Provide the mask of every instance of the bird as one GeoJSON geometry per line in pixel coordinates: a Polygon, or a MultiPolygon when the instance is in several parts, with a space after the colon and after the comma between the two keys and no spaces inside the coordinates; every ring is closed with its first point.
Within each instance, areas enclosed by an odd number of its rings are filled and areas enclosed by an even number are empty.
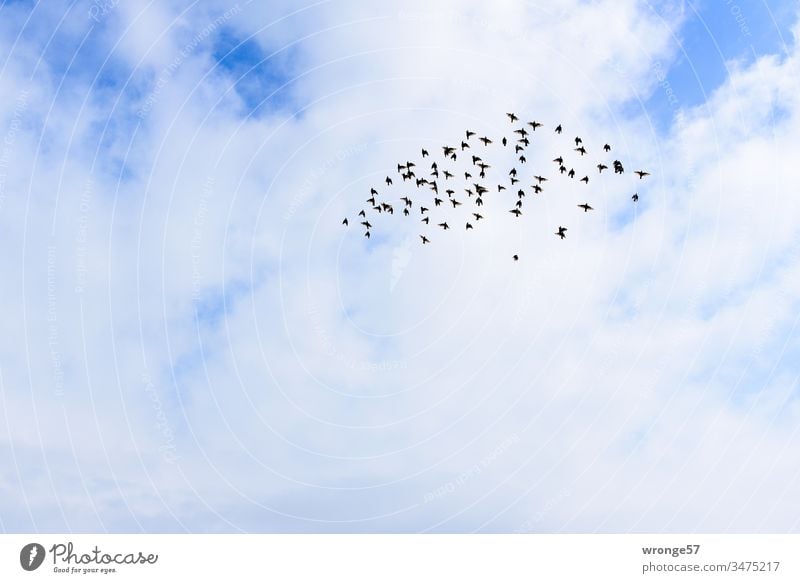
{"type": "Polygon", "coordinates": [[[420,209],[421,214],[425,214],[424,213],[429,211],[430,210],[426,207],[421,206],[420,209]]]}
{"type": "Polygon", "coordinates": [[[402,165],[398,163],[397,165],[397,169],[398,173],[401,173],[402,170],[408,168],[404,165],[402,165]]]}
{"type": "Polygon", "coordinates": [[[522,137],[526,137],[528,133],[526,129],[525,131],[525,128],[520,128],[516,130],[514,130],[514,133],[520,134],[522,137]]]}
{"type": "Polygon", "coordinates": [[[599,171],[599,173],[602,173],[603,170],[608,168],[607,166],[601,163],[602,164],[598,164],[597,167],[599,171]]]}
{"type": "Polygon", "coordinates": [[[529,124],[532,128],[534,132],[535,131],[537,127],[542,127],[543,124],[536,121],[531,121],[533,122],[528,122],[528,126],[529,124]]]}
{"type": "Polygon", "coordinates": [[[434,203],[437,207],[441,205],[443,201],[441,200],[443,199],[435,198],[434,199],[434,203]]]}
{"type": "Polygon", "coordinates": [[[582,144],[582,140],[580,137],[576,137],[574,141],[576,146],[580,146],[582,144]]]}
{"type": "Polygon", "coordinates": [[[461,149],[462,151],[467,148],[470,148],[469,144],[467,142],[463,141],[461,143],[461,149]]]}
{"type": "Polygon", "coordinates": [[[443,228],[445,230],[449,229],[448,223],[444,222],[437,225],[443,228]]]}
{"type": "Polygon", "coordinates": [[[472,213],[475,218],[476,221],[483,219],[483,216],[478,213],[472,213]]]}
{"type": "Polygon", "coordinates": [[[589,177],[587,176],[585,176],[579,180],[586,183],[587,185],[589,181],[589,177]]]}
{"type": "Polygon", "coordinates": [[[373,195],[378,195],[378,192],[373,188],[370,189],[370,194],[373,195]]]}
{"type": "Polygon", "coordinates": [[[651,174],[650,173],[645,171],[639,170],[638,170],[634,172],[634,173],[639,176],[640,180],[641,179],[645,176],[649,176],[651,174]]]}
{"type": "Polygon", "coordinates": [[[509,212],[513,214],[517,217],[519,217],[522,213],[522,211],[518,208],[513,208],[515,209],[511,209],[509,212]]]}
{"type": "Polygon", "coordinates": [[[569,178],[574,178],[575,174],[575,173],[574,169],[570,169],[568,173],[569,178]]]}
{"type": "Polygon", "coordinates": [[[521,155],[519,158],[520,163],[525,163],[526,161],[526,159],[524,155],[521,155]]]}
{"type": "Polygon", "coordinates": [[[573,150],[576,151],[580,153],[581,155],[582,156],[586,154],[587,153],[586,149],[582,146],[578,147],[573,150]]]}
{"type": "Polygon", "coordinates": [[[533,177],[538,181],[539,185],[540,184],[543,182],[548,180],[547,178],[540,176],[537,175],[533,177]]]}
{"type": "Polygon", "coordinates": [[[470,173],[466,172],[464,173],[465,179],[465,180],[469,180],[472,176],[470,173]]]}
{"type": "Polygon", "coordinates": [[[461,205],[463,203],[461,203],[455,199],[451,199],[451,202],[453,206],[453,208],[457,208],[456,207],[461,205]]]}
{"type": "Polygon", "coordinates": [[[554,233],[555,235],[560,237],[563,240],[566,236],[567,227],[559,226],[558,231],[554,233]]]}
{"type": "Polygon", "coordinates": [[[639,196],[638,193],[636,193],[631,197],[634,202],[637,202],[639,200],[639,196]]]}
{"type": "Polygon", "coordinates": [[[517,174],[517,172],[515,168],[513,168],[509,171],[509,175],[515,177],[517,174]]]}
{"type": "Polygon", "coordinates": [[[412,206],[413,202],[413,201],[408,198],[404,196],[399,199],[404,202],[405,206],[408,207],[412,206]]]}
{"type": "Polygon", "coordinates": [[[492,140],[487,137],[484,136],[484,137],[479,138],[482,143],[483,141],[484,146],[488,146],[488,144],[493,143],[492,140]]]}
{"type": "Polygon", "coordinates": [[[558,165],[563,165],[563,158],[564,157],[560,156],[554,159],[553,158],[553,162],[560,164],[558,165]]]}
{"type": "Polygon", "coordinates": [[[538,194],[542,192],[542,187],[537,184],[535,185],[532,186],[532,187],[535,193],[538,194]]]}
{"type": "Polygon", "coordinates": [[[562,132],[562,126],[560,123],[555,129],[555,133],[561,134],[562,132]]]}
{"type": "Polygon", "coordinates": [[[504,147],[507,145],[507,138],[505,137],[503,137],[501,142],[504,147]]]}
{"type": "Polygon", "coordinates": [[[514,254],[512,257],[514,261],[518,261],[519,258],[517,254],[514,254]]]}
{"type": "Polygon", "coordinates": [[[408,208],[404,208],[403,211],[404,216],[409,216],[410,212],[409,212],[408,208]]]}
{"type": "Polygon", "coordinates": [[[342,220],[342,224],[345,226],[348,226],[349,224],[349,222],[347,218],[344,218],[343,222],[342,220]]]}
{"type": "Polygon", "coordinates": [[[422,219],[421,222],[424,222],[425,224],[429,224],[429,217],[426,217],[422,219]]]}
{"type": "Polygon", "coordinates": [[[367,199],[366,198],[366,202],[368,202],[372,205],[374,206],[376,204],[375,197],[373,196],[367,199]]]}
{"type": "Polygon", "coordinates": [[[443,172],[445,176],[445,179],[449,179],[453,178],[454,175],[446,170],[443,171],[443,172]]]}
{"type": "Polygon", "coordinates": [[[497,185],[498,189],[498,192],[503,191],[501,190],[506,190],[506,187],[502,185],[497,185]]]}
{"type": "Polygon", "coordinates": [[[358,214],[358,216],[362,217],[366,217],[365,211],[362,209],[358,214]]]}
{"type": "Polygon", "coordinates": [[[387,185],[392,185],[392,180],[391,178],[387,176],[385,180],[385,181],[387,185]]]}
{"type": "Polygon", "coordinates": [[[506,115],[508,116],[512,124],[518,120],[518,117],[513,113],[507,113],[506,115]]]}
{"type": "Polygon", "coordinates": [[[589,210],[593,210],[593,206],[592,208],[588,203],[585,203],[577,205],[578,207],[583,209],[585,211],[583,212],[588,212],[589,210]]]}
{"type": "Polygon", "coordinates": [[[429,154],[427,150],[423,148],[421,151],[421,154],[423,158],[428,156],[429,154]]]}
{"type": "Polygon", "coordinates": [[[465,230],[473,229],[474,228],[468,221],[466,224],[465,230]]]}
{"type": "Polygon", "coordinates": [[[610,145],[606,143],[603,147],[603,148],[605,152],[609,152],[611,150],[611,146],[610,145]]]}
{"type": "Polygon", "coordinates": [[[466,139],[469,140],[471,136],[475,135],[475,132],[469,131],[471,130],[466,130],[466,139]]]}
{"type": "Polygon", "coordinates": [[[428,243],[430,242],[428,238],[423,235],[420,235],[421,240],[423,245],[428,243]]]}
{"type": "Polygon", "coordinates": [[[364,235],[366,238],[370,238],[371,237],[370,232],[371,231],[366,231],[364,235]]]}
{"type": "Polygon", "coordinates": [[[444,155],[447,156],[448,156],[454,153],[455,152],[455,148],[447,146],[443,146],[444,155]]]}

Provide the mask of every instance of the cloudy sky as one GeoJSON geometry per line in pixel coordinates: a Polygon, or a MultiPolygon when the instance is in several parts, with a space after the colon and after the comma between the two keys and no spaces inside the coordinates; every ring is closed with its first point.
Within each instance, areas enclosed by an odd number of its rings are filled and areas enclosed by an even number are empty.
{"type": "Polygon", "coordinates": [[[561,0],[552,2],[448,0],[272,2],[77,0],[68,3],[4,0],[0,13],[0,531],[28,532],[796,532],[800,526],[800,330],[800,140],[800,5],[796,2],[561,0]],[[561,182],[530,202],[524,222],[497,211],[472,232],[455,228],[422,248],[416,221],[376,216],[373,238],[341,225],[401,162],[460,140],[466,127],[496,138],[509,131],[507,110],[542,122],[527,171],[555,174],[549,161],[578,134],[591,151],[608,141],[629,170],[621,177],[605,174],[583,188],[561,182]],[[596,211],[584,215],[574,206],[588,197],[596,211]],[[630,171],[645,167],[653,175],[640,182],[630,171]],[[567,240],[552,236],[560,223],[569,227],[567,240]]]}

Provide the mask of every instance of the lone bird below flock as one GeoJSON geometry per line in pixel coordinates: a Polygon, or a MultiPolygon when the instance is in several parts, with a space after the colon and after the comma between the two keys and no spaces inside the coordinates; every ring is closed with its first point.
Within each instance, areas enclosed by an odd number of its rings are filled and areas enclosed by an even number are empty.
{"type": "MultiPolygon", "coordinates": [[[[499,202],[509,196],[517,198],[512,209],[507,211],[519,220],[523,214],[523,202],[527,189],[515,187],[510,190],[517,195],[507,193],[507,187],[532,178],[533,183],[529,188],[538,196],[546,190],[542,185],[549,179],[540,174],[518,173],[516,167],[506,171],[501,162],[499,170],[492,170],[496,165],[483,160],[480,156],[471,156],[472,166],[479,169],[478,182],[473,182],[469,160],[457,162],[457,147],[446,145],[442,147],[444,158],[431,163],[430,178],[417,178],[413,170],[417,164],[409,160],[397,164],[397,172],[403,179],[403,184],[394,187],[391,176],[386,176],[385,181],[387,187],[405,188],[409,180],[412,192],[406,191],[394,196],[389,192],[380,193],[371,187],[367,210],[382,215],[375,224],[385,220],[383,216],[394,214],[392,202],[398,200],[403,203],[403,215],[409,216],[409,210],[415,200],[422,216],[421,222],[426,225],[437,225],[444,230],[450,230],[446,215],[457,215],[463,211],[458,208],[467,205],[465,230],[478,232],[482,227],[478,223],[484,219],[484,215],[470,210],[473,202],[476,207],[484,207],[483,197],[496,187],[496,194],[490,194],[487,198],[487,208],[491,214],[492,204],[495,199],[499,202]],[[447,181],[453,180],[452,187],[445,190],[453,208],[442,205],[437,180],[441,172],[447,181]],[[459,186],[455,177],[463,172],[469,198],[462,203],[453,197],[459,186]],[[431,222],[431,217],[443,222],[431,222]],[[412,191],[415,184],[418,190],[412,191]]],[[[523,124],[515,113],[507,112],[507,116],[512,128],[508,131],[520,137],[513,148],[520,164],[525,164],[528,160],[526,155],[533,151],[540,151],[537,143],[540,138],[532,133],[545,124],[533,120],[523,124]]],[[[571,179],[576,178],[575,168],[569,168],[571,157],[573,165],[582,166],[580,159],[588,155],[590,146],[584,146],[583,138],[576,136],[572,150],[578,154],[565,157],[560,155],[552,160],[558,167],[556,178],[565,174],[571,179]]],[[[367,212],[363,209],[357,212],[366,231],[363,236],[370,239],[373,225],[367,218],[367,212]]],[[[477,138],[484,146],[485,157],[489,157],[495,150],[489,146],[495,142],[485,135],[477,138]]],[[[470,148],[470,140],[478,135],[475,131],[465,130],[466,140],[460,140],[461,153],[470,148]]],[[[595,161],[598,172],[605,179],[608,161],[595,161]]],[[[620,160],[613,160],[614,175],[624,175],[624,168],[620,160]]],[[[562,240],[566,238],[567,227],[561,225],[554,234],[562,240]]],[[[587,202],[575,205],[586,213],[595,209],[587,202]]],[[[638,170],[634,172],[640,180],[651,175],[648,171],[638,170]]],[[[432,157],[428,149],[422,147],[419,151],[422,158],[432,157]]],[[[424,233],[419,235],[423,245],[429,244],[431,240],[424,233]]],[[[531,158],[531,166],[538,170],[539,156],[531,158]]],[[[559,123],[553,130],[559,137],[564,129],[559,123]]],[[[611,146],[607,142],[601,146],[604,153],[611,152],[611,146]]],[[[635,204],[639,201],[639,194],[635,193],[630,197],[635,204]]],[[[341,223],[346,227],[350,225],[349,217],[345,217],[341,223]]],[[[585,175],[580,181],[589,184],[589,176],[585,175]]],[[[508,140],[502,135],[502,145],[506,147],[508,140]]],[[[536,204],[540,197],[536,196],[533,202],[524,204],[536,204]]],[[[513,254],[513,261],[519,261],[519,255],[513,254]]]]}

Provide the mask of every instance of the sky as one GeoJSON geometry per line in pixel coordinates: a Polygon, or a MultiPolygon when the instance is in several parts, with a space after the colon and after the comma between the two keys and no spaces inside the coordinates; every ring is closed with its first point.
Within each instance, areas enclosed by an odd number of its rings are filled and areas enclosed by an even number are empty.
{"type": "Polygon", "coordinates": [[[800,210],[800,87],[798,2],[582,0],[528,1],[277,2],[77,0],[67,3],[0,2],[0,529],[4,532],[414,532],[441,533],[798,532],[800,525],[800,344],[800,243],[795,218],[800,210]],[[471,232],[454,229],[422,248],[416,223],[380,216],[368,241],[357,226],[343,227],[397,164],[461,139],[466,127],[494,137],[508,130],[508,111],[545,123],[527,171],[542,170],[563,142],[551,129],[563,123],[566,143],[576,134],[595,150],[608,141],[629,172],[589,183],[593,213],[575,215],[575,188],[546,189],[526,221],[490,220],[471,232]],[[562,241],[552,231],[568,221],[570,235],[562,241]],[[645,167],[652,175],[641,182],[630,172],[645,167]]]}

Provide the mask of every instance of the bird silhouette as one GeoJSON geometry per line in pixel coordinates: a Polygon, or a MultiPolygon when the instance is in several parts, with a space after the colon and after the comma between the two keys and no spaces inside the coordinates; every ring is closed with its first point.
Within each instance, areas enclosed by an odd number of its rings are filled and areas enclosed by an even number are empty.
{"type": "Polygon", "coordinates": [[[574,141],[576,146],[580,146],[582,144],[582,140],[580,137],[576,137],[574,141]]]}
{"type": "Polygon", "coordinates": [[[554,233],[555,235],[559,236],[562,240],[566,238],[566,234],[567,228],[562,226],[558,226],[558,231],[554,233]]]}
{"type": "Polygon", "coordinates": [[[631,197],[634,202],[637,202],[639,200],[639,196],[638,193],[636,193],[631,197]]]}
{"type": "Polygon", "coordinates": [[[519,258],[517,254],[514,254],[512,257],[514,261],[518,261],[519,258]]]}
{"type": "Polygon", "coordinates": [[[536,179],[539,184],[540,184],[543,182],[548,180],[547,178],[540,176],[536,175],[535,174],[534,179],[536,179]]]}
{"type": "Polygon", "coordinates": [[[513,214],[517,217],[517,218],[521,216],[522,212],[519,208],[515,208],[508,211],[513,214]]]}
{"type": "Polygon", "coordinates": [[[449,228],[448,224],[445,222],[444,222],[437,225],[443,228],[443,230],[448,230],[449,228]]]}
{"type": "Polygon", "coordinates": [[[425,224],[429,224],[429,217],[426,217],[422,219],[421,222],[424,222],[425,224]]]}
{"type": "Polygon", "coordinates": [[[577,205],[578,207],[583,209],[585,211],[583,212],[588,212],[589,210],[593,210],[593,206],[592,208],[588,203],[585,203],[577,205]]]}
{"type": "Polygon", "coordinates": [[[535,131],[537,127],[542,127],[543,124],[536,121],[531,121],[533,122],[528,122],[528,125],[532,127],[533,131],[535,131]]]}
{"type": "Polygon", "coordinates": [[[506,115],[508,116],[511,122],[512,123],[516,122],[519,118],[513,113],[507,113],[506,115]]]}
{"type": "Polygon", "coordinates": [[[366,217],[365,211],[362,209],[358,214],[358,216],[362,217],[366,217]]]}
{"type": "Polygon", "coordinates": [[[523,163],[523,165],[526,161],[526,159],[524,155],[521,155],[519,158],[520,163],[523,163]]]}
{"type": "Polygon", "coordinates": [[[605,152],[609,152],[611,150],[611,146],[610,145],[606,143],[603,147],[603,148],[605,152]]]}
{"type": "Polygon", "coordinates": [[[469,144],[467,142],[463,141],[461,143],[461,149],[462,151],[467,148],[470,148],[469,144]]]}
{"type": "Polygon", "coordinates": [[[370,232],[371,231],[366,231],[364,235],[366,238],[370,238],[371,237],[370,232]]]}
{"type": "Polygon", "coordinates": [[[482,143],[483,141],[484,146],[489,146],[487,145],[493,143],[492,140],[487,137],[484,136],[484,137],[479,138],[482,143]]]}
{"type": "Polygon", "coordinates": [[[582,157],[583,156],[587,153],[586,149],[582,146],[579,147],[574,149],[576,151],[580,153],[582,157]]]}
{"type": "Polygon", "coordinates": [[[388,175],[385,180],[386,183],[388,187],[388,185],[392,185],[392,180],[388,175]]]}
{"type": "Polygon", "coordinates": [[[599,169],[599,173],[602,173],[603,170],[608,168],[607,166],[601,163],[597,165],[598,171],[599,169]]]}
{"type": "Polygon", "coordinates": [[[347,218],[344,218],[343,222],[342,220],[342,224],[345,226],[348,226],[349,224],[349,222],[347,218]]]}
{"type": "Polygon", "coordinates": [[[589,180],[589,177],[587,176],[585,176],[579,180],[587,184],[588,184],[589,180]]]}
{"type": "Polygon", "coordinates": [[[483,216],[478,213],[472,213],[475,218],[476,222],[484,218],[483,217],[483,216]]]}
{"type": "Polygon", "coordinates": [[[422,245],[427,244],[430,242],[428,238],[423,235],[420,235],[421,241],[422,239],[422,245]]]}
{"type": "Polygon", "coordinates": [[[468,221],[466,224],[465,230],[473,229],[473,227],[468,221]]]}
{"type": "Polygon", "coordinates": [[[643,177],[648,176],[651,174],[650,173],[645,171],[639,170],[638,170],[633,173],[637,175],[638,175],[640,179],[645,178],[643,177]]]}
{"type": "Polygon", "coordinates": [[[421,151],[421,154],[423,158],[428,156],[429,154],[427,150],[423,148],[421,151]]]}
{"type": "Polygon", "coordinates": [[[471,136],[475,135],[475,132],[469,131],[471,130],[466,130],[466,139],[469,140],[471,136]]]}
{"type": "Polygon", "coordinates": [[[562,126],[560,123],[555,129],[555,133],[560,134],[562,133],[562,126]]]}

